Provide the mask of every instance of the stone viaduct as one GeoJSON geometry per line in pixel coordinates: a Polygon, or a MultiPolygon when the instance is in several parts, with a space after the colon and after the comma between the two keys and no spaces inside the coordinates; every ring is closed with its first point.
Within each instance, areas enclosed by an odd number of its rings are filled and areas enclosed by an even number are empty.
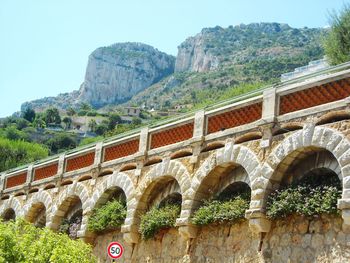
{"type": "Polygon", "coordinates": [[[198,229],[191,224],[191,216],[203,200],[222,191],[227,187],[238,182],[245,182],[251,189],[251,198],[250,207],[246,212],[246,217],[252,230],[256,233],[269,233],[271,222],[265,217],[265,206],[267,195],[274,189],[285,183],[296,174],[305,173],[319,169],[330,170],[337,174],[342,183],[342,198],[337,202],[342,214],[343,227],[350,226],[350,68],[342,66],[329,70],[271,87],[259,90],[222,104],[215,108],[200,111],[158,126],[134,131],[124,136],[109,139],[81,149],[77,149],[54,157],[1,173],[0,196],[0,215],[4,218],[24,217],[31,222],[57,230],[63,218],[69,217],[78,210],[82,211],[82,223],[77,235],[88,242],[95,236],[87,230],[87,225],[92,209],[105,203],[114,191],[123,193],[127,202],[127,217],[121,229],[125,242],[136,245],[140,240],[138,230],[141,215],[152,205],[175,193],[180,194],[182,198],[181,214],[177,220],[177,228],[180,235],[188,240],[195,238],[198,229]]]}

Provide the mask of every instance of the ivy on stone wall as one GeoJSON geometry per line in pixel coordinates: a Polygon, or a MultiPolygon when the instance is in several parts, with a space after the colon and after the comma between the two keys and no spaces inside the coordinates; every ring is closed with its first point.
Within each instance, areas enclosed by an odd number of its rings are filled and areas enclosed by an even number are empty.
{"type": "Polygon", "coordinates": [[[267,203],[267,217],[273,219],[282,218],[292,214],[297,214],[305,216],[311,216],[323,214],[337,214],[340,212],[337,208],[337,201],[341,196],[341,186],[340,182],[335,174],[332,175],[312,176],[306,177],[300,181],[273,192],[269,195],[267,203]]]}
{"type": "Polygon", "coordinates": [[[110,230],[118,228],[123,224],[126,217],[126,206],[125,202],[118,200],[111,200],[104,205],[99,208],[93,210],[91,217],[89,219],[88,226],[88,230],[94,232],[101,232],[106,230],[110,230]]]}
{"type": "Polygon", "coordinates": [[[139,230],[143,239],[149,239],[155,236],[157,232],[161,229],[167,228],[174,227],[181,210],[181,204],[166,204],[162,207],[153,206],[148,212],[141,216],[141,222],[139,230]]]}

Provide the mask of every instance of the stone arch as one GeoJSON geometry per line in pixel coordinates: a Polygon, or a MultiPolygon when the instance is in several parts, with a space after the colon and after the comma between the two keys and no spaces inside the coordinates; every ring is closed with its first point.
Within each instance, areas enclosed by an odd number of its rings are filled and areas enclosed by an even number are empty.
{"type": "MultiPolygon", "coordinates": [[[[98,207],[107,201],[106,199],[109,197],[109,190],[112,190],[114,188],[118,188],[122,190],[125,195],[126,199],[127,211],[129,208],[131,199],[133,198],[135,190],[134,185],[130,178],[126,173],[116,171],[111,174],[104,177],[100,183],[96,187],[90,200],[90,206],[91,210],[96,207],[98,207]]],[[[84,227],[82,235],[84,236],[88,236],[92,237],[94,233],[90,233],[87,229],[87,227],[84,227]]]]}
{"type": "Polygon", "coordinates": [[[4,201],[3,202],[0,208],[0,216],[4,216],[3,215],[8,209],[12,209],[15,213],[16,218],[17,217],[19,217],[23,216],[23,212],[21,202],[15,197],[10,197],[10,198],[4,201]]]}
{"type": "MultiPolygon", "coordinates": [[[[287,137],[270,153],[263,166],[261,172],[261,177],[255,179],[252,183],[252,200],[250,206],[250,214],[259,213],[264,213],[265,202],[270,191],[278,186],[283,176],[283,170],[277,169],[283,161],[284,167],[292,163],[294,158],[302,154],[306,151],[316,151],[320,149],[325,150],[332,154],[335,158],[338,164],[341,172],[339,176],[342,182],[343,191],[341,200],[338,200],[338,208],[350,211],[350,141],[341,133],[331,128],[309,124],[304,126],[304,128],[295,132],[287,137]]],[[[346,219],[344,216],[344,210],[343,215],[344,220],[350,220],[350,214],[346,219]]]]}
{"type": "Polygon", "coordinates": [[[139,237],[138,232],[139,216],[141,211],[144,210],[147,204],[143,199],[147,199],[147,195],[152,191],[154,186],[158,183],[174,179],[179,186],[182,197],[182,205],[180,219],[187,217],[186,201],[190,195],[190,191],[191,181],[189,173],[186,167],[179,161],[166,159],[162,162],[155,165],[144,177],[135,190],[135,194],[128,205],[127,218],[126,216],[125,224],[122,228],[125,240],[130,243],[137,243],[139,237]]]}
{"type": "Polygon", "coordinates": [[[236,173],[231,177],[225,178],[222,182],[215,186],[217,187],[216,191],[220,192],[221,191],[230,184],[237,182],[241,182],[246,183],[250,188],[253,181],[257,178],[259,178],[261,166],[260,162],[254,152],[245,146],[240,145],[236,145],[232,142],[227,142],[224,147],[218,150],[207,158],[195,174],[192,180],[191,189],[191,196],[189,204],[189,214],[187,220],[188,221],[193,211],[200,205],[203,198],[206,199],[208,194],[201,194],[200,189],[204,187],[203,182],[210,176],[214,179],[216,173],[226,173],[233,170],[236,173]]]}
{"type": "Polygon", "coordinates": [[[41,190],[41,191],[34,193],[26,203],[23,208],[23,210],[24,216],[27,221],[32,222],[35,216],[36,212],[35,205],[40,204],[41,204],[45,207],[46,219],[46,223],[48,222],[48,218],[51,212],[52,206],[52,198],[50,194],[46,191],[41,190]]]}
{"type": "Polygon", "coordinates": [[[254,152],[248,148],[244,146],[240,145],[236,145],[231,142],[225,143],[225,147],[218,150],[213,154],[206,159],[201,166],[197,171],[194,176],[192,180],[191,188],[194,193],[198,189],[203,179],[216,167],[221,165],[225,165],[231,163],[239,165],[244,168],[248,175],[249,183],[247,182],[250,186],[253,180],[258,177],[260,170],[260,162],[258,158],[254,152]]]}
{"type": "Polygon", "coordinates": [[[58,197],[56,204],[52,207],[51,214],[47,223],[48,226],[56,231],[58,229],[62,219],[67,211],[67,201],[69,204],[69,200],[74,198],[81,201],[82,207],[83,212],[81,225],[80,229],[78,233],[78,237],[84,237],[83,234],[85,233],[87,225],[87,215],[91,209],[90,202],[89,193],[85,185],[81,183],[75,183],[68,186],[58,197]]]}
{"type": "Polygon", "coordinates": [[[134,185],[133,183],[127,174],[122,172],[114,172],[114,173],[103,178],[102,182],[98,184],[98,185],[95,189],[93,194],[91,198],[91,208],[94,208],[99,202],[103,196],[106,191],[114,187],[118,187],[123,190],[126,196],[127,204],[127,206],[129,202],[132,198],[134,194],[134,185]]]}

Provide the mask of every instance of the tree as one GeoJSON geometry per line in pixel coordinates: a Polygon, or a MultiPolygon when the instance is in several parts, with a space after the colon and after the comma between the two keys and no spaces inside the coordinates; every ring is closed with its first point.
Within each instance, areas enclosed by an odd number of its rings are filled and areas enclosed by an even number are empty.
{"type": "Polygon", "coordinates": [[[97,125],[96,121],[94,120],[96,119],[91,119],[88,124],[88,128],[89,128],[91,132],[95,132],[97,125]]]}
{"type": "Polygon", "coordinates": [[[61,152],[61,151],[71,149],[76,147],[77,145],[76,141],[72,136],[62,133],[63,134],[59,134],[52,138],[48,140],[46,144],[49,146],[51,153],[55,153],[54,154],[61,152]]]}
{"type": "Polygon", "coordinates": [[[103,124],[97,125],[97,126],[95,130],[95,133],[98,135],[104,135],[104,133],[108,130],[108,126],[107,125],[102,123],[103,124]]]}
{"type": "Polygon", "coordinates": [[[77,113],[76,112],[72,107],[70,107],[66,110],[66,114],[69,116],[73,116],[77,113]]]}
{"type": "Polygon", "coordinates": [[[81,102],[80,109],[82,111],[83,111],[87,112],[91,110],[92,108],[90,104],[83,102],[82,104],[81,102]]]}
{"type": "Polygon", "coordinates": [[[67,130],[71,128],[72,120],[71,118],[66,116],[67,117],[62,118],[64,119],[62,120],[65,125],[65,129],[67,129],[67,130]]]}
{"type": "Polygon", "coordinates": [[[137,117],[133,117],[132,120],[131,124],[135,126],[141,125],[142,124],[142,120],[141,119],[137,117]]]}
{"type": "Polygon", "coordinates": [[[35,111],[31,108],[26,108],[22,113],[22,117],[28,121],[31,122],[35,121],[34,120],[36,115],[35,111]]]}
{"type": "Polygon", "coordinates": [[[8,170],[8,169],[12,168],[44,158],[48,156],[48,150],[41,145],[35,143],[31,143],[22,141],[14,141],[4,138],[0,138],[0,171],[8,170]]]}
{"type": "Polygon", "coordinates": [[[109,115],[108,126],[108,130],[110,130],[110,131],[114,129],[116,125],[116,124],[121,123],[122,120],[121,119],[120,115],[116,113],[113,113],[109,115]]]}
{"type": "Polygon", "coordinates": [[[330,23],[331,29],[328,35],[324,41],[324,46],[326,55],[330,63],[334,65],[346,62],[350,60],[350,5],[344,5],[343,9],[338,13],[334,12],[330,14],[330,23]]]}
{"type": "Polygon", "coordinates": [[[50,124],[60,124],[61,122],[61,118],[59,112],[57,108],[50,108],[46,110],[44,116],[45,114],[45,121],[47,125],[50,124]]]}

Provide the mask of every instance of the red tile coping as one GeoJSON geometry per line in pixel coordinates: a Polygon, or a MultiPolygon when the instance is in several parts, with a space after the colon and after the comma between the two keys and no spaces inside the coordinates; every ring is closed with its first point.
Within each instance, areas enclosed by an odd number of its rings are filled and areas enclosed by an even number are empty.
{"type": "Polygon", "coordinates": [[[109,161],[112,160],[131,155],[139,151],[139,139],[134,139],[136,140],[131,140],[126,142],[111,146],[105,148],[105,150],[103,162],[109,161]]]}
{"type": "Polygon", "coordinates": [[[57,174],[58,170],[58,163],[54,163],[44,167],[38,168],[37,167],[34,171],[34,181],[42,180],[43,179],[48,178],[57,174]]]}
{"type": "Polygon", "coordinates": [[[6,183],[6,187],[4,188],[11,188],[16,186],[23,185],[26,181],[27,176],[27,172],[23,172],[23,173],[13,176],[7,178],[6,183]]]}
{"type": "Polygon", "coordinates": [[[346,98],[350,95],[350,78],[340,80],[331,82],[318,86],[313,87],[282,96],[281,95],[280,102],[279,113],[280,115],[304,109],[320,105],[339,100],[346,98]]]}
{"type": "Polygon", "coordinates": [[[191,122],[191,123],[186,124],[158,132],[154,133],[151,134],[151,149],[152,149],[168,145],[187,140],[193,137],[194,123],[195,122],[191,122]]]}
{"type": "Polygon", "coordinates": [[[68,172],[80,169],[93,165],[95,156],[95,152],[91,152],[80,156],[71,158],[66,161],[66,167],[65,171],[68,172]]]}
{"type": "Polygon", "coordinates": [[[253,104],[243,107],[239,108],[212,116],[208,118],[208,123],[207,134],[209,134],[220,131],[226,129],[235,127],[256,121],[257,120],[261,119],[262,113],[262,103],[261,102],[253,104]]]}

